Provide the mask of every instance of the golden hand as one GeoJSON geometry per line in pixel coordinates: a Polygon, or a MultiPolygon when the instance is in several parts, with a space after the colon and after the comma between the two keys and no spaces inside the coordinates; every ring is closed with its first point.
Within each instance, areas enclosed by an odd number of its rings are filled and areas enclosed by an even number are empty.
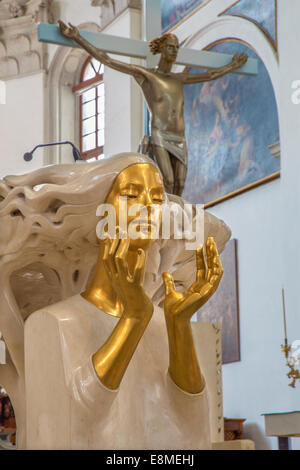
{"type": "Polygon", "coordinates": [[[217,289],[221,280],[223,273],[223,267],[214,241],[211,237],[206,241],[207,265],[207,270],[205,264],[203,247],[197,249],[196,254],[197,269],[196,280],[189,289],[182,293],[176,291],[172,275],[168,273],[163,273],[163,277],[166,295],[164,305],[164,309],[166,317],[175,317],[179,319],[184,319],[189,320],[195,312],[207,302],[217,289]]]}
{"type": "Polygon", "coordinates": [[[138,252],[128,252],[130,241],[129,239],[117,239],[111,240],[107,239],[105,243],[105,248],[103,260],[107,274],[119,299],[122,303],[124,310],[120,319],[108,339],[93,356],[93,363],[96,374],[104,385],[113,390],[117,389],[119,386],[134,352],[151,318],[153,311],[153,304],[143,288],[143,282],[146,256],[144,250],[138,248],[138,252]],[[133,273],[129,273],[128,260],[128,256],[134,256],[133,273]]]}
{"type": "Polygon", "coordinates": [[[246,64],[246,63],[248,59],[248,55],[244,53],[238,54],[237,52],[233,57],[231,64],[235,70],[241,67],[246,64]]]}
{"type": "Polygon", "coordinates": [[[205,386],[205,381],[200,369],[194,343],[190,319],[195,312],[206,303],[216,290],[222,277],[223,271],[222,265],[218,254],[216,245],[213,238],[208,238],[206,243],[207,265],[206,269],[204,256],[203,247],[199,248],[196,252],[197,268],[196,280],[189,289],[182,293],[176,292],[172,275],[165,273],[163,275],[166,295],[164,305],[165,316],[169,343],[169,373],[174,382],[183,390],[189,393],[196,394],[202,392],[205,386]]]}
{"type": "Polygon", "coordinates": [[[105,243],[105,248],[103,260],[105,268],[115,291],[124,308],[123,318],[129,318],[146,319],[148,322],[153,312],[153,305],[151,300],[143,288],[144,275],[145,271],[146,256],[144,250],[140,248],[137,251],[137,258],[132,275],[129,271],[127,259],[130,239],[119,239],[117,238],[113,240],[107,239],[105,243]]]}
{"type": "Polygon", "coordinates": [[[80,35],[78,28],[77,28],[70,23],[69,24],[69,28],[63,21],[59,20],[58,22],[60,29],[61,34],[65,37],[69,39],[73,39],[73,40],[79,37],[80,35]]]}

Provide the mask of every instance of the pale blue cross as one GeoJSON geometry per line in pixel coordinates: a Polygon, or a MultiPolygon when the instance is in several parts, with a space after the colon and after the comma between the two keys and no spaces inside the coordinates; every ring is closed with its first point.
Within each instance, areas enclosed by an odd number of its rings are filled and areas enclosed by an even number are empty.
{"type": "MultiPolygon", "coordinates": [[[[153,67],[158,59],[151,54],[149,47],[149,41],[154,38],[162,34],[161,25],[161,0],[143,0],[143,12],[144,40],[137,40],[110,35],[102,33],[95,33],[80,30],[80,34],[91,43],[98,48],[108,53],[144,59],[149,67],[153,67]]],[[[181,47],[177,59],[176,63],[181,65],[199,67],[206,69],[221,67],[231,62],[232,56],[227,54],[213,52],[193,50],[185,47],[181,47]]],[[[73,41],[62,36],[58,26],[44,23],[40,23],[38,29],[38,35],[39,41],[59,45],[73,47],[81,47],[73,41]]],[[[235,73],[250,75],[257,75],[258,71],[258,60],[249,58],[246,64],[242,67],[234,72],[235,73]]]]}

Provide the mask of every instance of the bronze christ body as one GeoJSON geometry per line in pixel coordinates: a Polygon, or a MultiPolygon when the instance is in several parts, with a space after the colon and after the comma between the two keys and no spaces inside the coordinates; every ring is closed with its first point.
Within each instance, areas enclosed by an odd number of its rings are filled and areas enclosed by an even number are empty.
{"type": "Polygon", "coordinates": [[[160,62],[156,68],[152,69],[137,65],[129,64],[113,59],[104,52],[94,46],[82,37],[77,28],[71,25],[67,26],[61,21],[59,21],[61,33],[66,37],[75,41],[91,55],[105,65],[119,71],[133,76],[141,88],[151,116],[150,152],[154,157],[163,175],[166,191],[180,196],[183,192],[186,178],[188,161],[185,134],[184,111],[184,85],[205,82],[217,79],[243,66],[247,61],[247,54],[236,54],[228,65],[219,68],[211,69],[207,72],[191,74],[186,72],[180,73],[172,73],[172,67],[176,61],[179,48],[179,42],[176,36],[172,34],[165,34],[150,41],[150,49],[153,54],[161,54],[160,62]]]}

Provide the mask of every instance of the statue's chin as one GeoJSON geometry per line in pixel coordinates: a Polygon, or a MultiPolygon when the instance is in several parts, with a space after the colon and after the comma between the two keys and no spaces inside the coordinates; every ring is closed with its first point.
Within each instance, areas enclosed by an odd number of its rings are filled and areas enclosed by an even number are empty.
{"type": "Polygon", "coordinates": [[[142,237],[141,238],[135,239],[131,239],[130,244],[130,250],[137,250],[140,248],[144,249],[144,250],[149,248],[155,241],[149,237],[146,238],[142,237]]]}

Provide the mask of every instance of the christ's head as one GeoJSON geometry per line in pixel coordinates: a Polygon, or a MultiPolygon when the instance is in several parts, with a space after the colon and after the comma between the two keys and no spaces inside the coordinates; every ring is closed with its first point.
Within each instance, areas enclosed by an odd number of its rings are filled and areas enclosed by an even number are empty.
{"type": "Polygon", "coordinates": [[[179,47],[179,42],[177,37],[174,34],[168,33],[153,39],[150,43],[150,49],[153,55],[161,53],[162,57],[166,62],[170,62],[174,63],[177,58],[179,47]]]}

